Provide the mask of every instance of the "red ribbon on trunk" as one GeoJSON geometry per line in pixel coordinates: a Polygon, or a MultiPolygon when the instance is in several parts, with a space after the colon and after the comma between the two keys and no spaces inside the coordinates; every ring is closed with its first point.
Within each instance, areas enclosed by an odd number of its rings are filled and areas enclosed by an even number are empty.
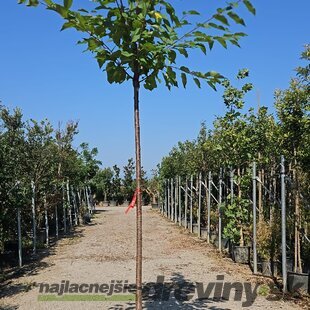
{"type": "Polygon", "coordinates": [[[130,203],[128,207],[125,212],[126,215],[130,210],[130,209],[134,208],[134,207],[136,203],[138,194],[141,193],[140,189],[136,189],[134,193],[134,195],[131,202],[130,203]]]}

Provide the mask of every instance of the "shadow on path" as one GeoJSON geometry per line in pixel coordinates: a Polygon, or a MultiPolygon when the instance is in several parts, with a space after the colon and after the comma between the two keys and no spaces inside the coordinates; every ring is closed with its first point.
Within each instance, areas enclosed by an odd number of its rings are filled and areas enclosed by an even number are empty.
{"type": "MultiPolygon", "coordinates": [[[[224,310],[231,310],[225,307],[225,300],[213,300],[213,298],[205,300],[192,299],[195,292],[196,287],[194,283],[186,279],[185,279],[183,275],[179,273],[175,273],[168,282],[164,282],[164,285],[161,286],[160,293],[161,298],[152,298],[152,289],[150,290],[144,286],[143,291],[145,296],[143,302],[143,309],[148,309],[152,310],[159,309],[165,310],[166,309],[179,309],[190,310],[201,309],[224,310]],[[223,306],[218,304],[223,303],[223,306]]],[[[129,302],[125,304],[116,304],[108,308],[110,310],[135,310],[135,302],[129,302]]],[[[155,292],[153,288],[153,295],[155,292]]]]}

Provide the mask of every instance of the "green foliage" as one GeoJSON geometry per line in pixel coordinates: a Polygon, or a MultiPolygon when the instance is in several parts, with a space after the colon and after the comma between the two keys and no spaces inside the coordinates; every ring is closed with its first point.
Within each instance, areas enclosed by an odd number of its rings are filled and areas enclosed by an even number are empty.
{"type": "Polygon", "coordinates": [[[131,157],[128,161],[127,165],[123,167],[124,178],[123,179],[123,191],[124,199],[128,201],[131,201],[132,198],[136,189],[136,185],[134,178],[135,166],[134,162],[132,158],[131,157]]]}
{"type": "Polygon", "coordinates": [[[93,185],[96,189],[96,199],[98,200],[102,200],[107,201],[111,199],[113,188],[113,182],[112,184],[113,176],[113,172],[111,168],[104,168],[104,169],[97,171],[97,172],[93,179],[93,185]]]}
{"type": "Polygon", "coordinates": [[[279,252],[279,248],[281,240],[280,241],[281,235],[281,227],[280,225],[281,221],[278,215],[272,221],[268,220],[262,220],[258,222],[257,231],[257,247],[258,253],[261,258],[266,261],[273,260],[278,256],[279,252]]]}
{"type": "MultiPolygon", "coordinates": [[[[92,0],[92,7],[89,11],[84,8],[76,10],[72,9],[73,0],[66,0],[60,3],[50,0],[43,0],[42,2],[48,10],[54,11],[65,20],[62,29],[73,28],[84,34],[82,39],[79,43],[86,45],[86,50],[91,52],[97,61],[100,68],[106,71],[108,83],[122,83],[130,79],[140,83],[148,90],[154,89],[163,80],[168,88],[178,87],[180,78],[185,88],[189,77],[193,79],[194,83],[200,88],[202,80],[215,89],[215,85],[223,80],[223,76],[218,73],[212,71],[204,73],[195,71],[183,66],[176,65],[182,58],[188,58],[190,50],[200,50],[204,55],[213,48],[214,43],[218,43],[226,49],[229,43],[238,46],[241,38],[246,34],[242,32],[233,32],[230,23],[245,26],[245,22],[237,13],[238,5],[243,4],[250,13],[255,14],[255,10],[249,0],[240,0],[226,4],[223,0],[223,7],[218,8],[215,13],[205,16],[197,11],[191,10],[179,14],[170,2],[161,0],[128,1],[116,0],[92,0]],[[198,16],[200,21],[196,22],[198,16]]],[[[30,6],[36,6],[40,3],[36,0],[19,0],[18,3],[25,3],[30,6]]]]}
{"type": "Polygon", "coordinates": [[[17,208],[21,208],[23,238],[28,237],[32,228],[31,207],[32,190],[31,183],[35,186],[36,211],[38,228],[44,226],[44,197],[46,196],[48,213],[54,213],[55,206],[62,205],[62,187],[68,179],[71,186],[77,188],[89,183],[98,169],[99,162],[94,158],[97,154],[96,149],[88,150],[87,144],[83,144],[81,153],[73,147],[74,138],[77,133],[77,123],[68,123],[64,129],[59,128],[55,130],[48,120],[39,121],[31,120],[23,122],[21,110],[15,109],[12,113],[7,107],[1,106],[0,111],[0,162],[1,166],[0,179],[0,252],[3,251],[5,242],[9,240],[14,241],[17,235],[17,208]]]}
{"type": "Polygon", "coordinates": [[[245,245],[240,242],[250,235],[249,219],[251,214],[250,210],[250,201],[247,199],[242,199],[237,197],[232,204],[229,204],[224,207],[222,207],[226,223],[223,232],[225,237],[229,239],[236,244],[245,245]]]}

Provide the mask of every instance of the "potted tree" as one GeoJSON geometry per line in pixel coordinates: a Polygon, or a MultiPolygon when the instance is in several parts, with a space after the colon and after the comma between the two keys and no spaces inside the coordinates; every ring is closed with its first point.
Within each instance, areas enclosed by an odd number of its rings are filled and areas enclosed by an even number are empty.
{"type": "Polygon", "coordinates": [[[260,260],[261,270],[262,274],[268,276],[277,276],[277,266],[276,259],[279,253],[279,237],[281,236],[280,231],[280,227],[277,223],[279,222],[274,220],[273,224],[263,218],[258,224],[257,233],[257,248],[260,260]]]}
{"type": "Polygon", "coordinates": [[[226,222],[223,232],[224,237],[228,238],[232,242],[232,246],[231,250],[232,257],[235,262],[240,263],[249,264],[250,257],[249,234],[250,230],[249,219],[250,213],[248,208],[249,204],[249,200],[238,197],[232,203],[227,205],[224,209],[224,214],[226,222]]]}

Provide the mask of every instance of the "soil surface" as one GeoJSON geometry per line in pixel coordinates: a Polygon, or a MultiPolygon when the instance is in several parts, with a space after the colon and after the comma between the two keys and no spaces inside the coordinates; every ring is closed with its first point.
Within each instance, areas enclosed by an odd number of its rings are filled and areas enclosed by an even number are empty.
{"type": "MultiPolygon", "coordinates": [[[[144,301],[144,309],[211,309],[216,310],[249,308],[254,309],[302,309],[292,301],[284,301],[279,294],[274,294],[269,291],[266,279],[258,278],[253,276],[248,266],[239,265],[221,255],[210,245],[187,232],[148,207],[143,207],[144,222],[143,227],[143,282],[156,282],[157,277],[165,284],[149,285],[150,290],[145,292],[150,296],[144,301]],[[230,297],[226,294],[223,299],[222,287],[229,288],[229,283],[234,283],[237,288],[237,297],[241,295],[241,300],[234,300],[235,290],[231,290],[230,297]],[[209,299],[197,299],[204,294],[209,299]],[[260,294],[248,295],[255,290],[260,294]],[[190,300],[182,301],[186,296],[190,300]],[[257,283],[265,283],[259,287],[257,283]]],[[[12,277],[1,284],[0,289],[0,309],[10,310],[17,309],[77,309],[135,309],[134,302],[130,301],[39,301],[40,291],[40,283],[47,284],[43,288],[43,294],[47,288],[61,286],[62,281],[68,281],[73,290],[71,297],[84,298],[85,294],[77,294],[72,284],[88,284],[109,285],[115,280],[123,285],[127,280],[129,284],[135,284],[135,212],[133,209],[125,216],[125,208],[117,207],[99,208],[90,225],[75,228],[75,234],[61,239],[38,262],[24,268],[21,275],[12,277]]],[[[107,296],[102,293],[92,291],[94,298],[107,296]]],[[[124,290],[121,295],[131,294],[124,290]]],[[[112,297],[118,296],[114,293],[112,297]]]]}

